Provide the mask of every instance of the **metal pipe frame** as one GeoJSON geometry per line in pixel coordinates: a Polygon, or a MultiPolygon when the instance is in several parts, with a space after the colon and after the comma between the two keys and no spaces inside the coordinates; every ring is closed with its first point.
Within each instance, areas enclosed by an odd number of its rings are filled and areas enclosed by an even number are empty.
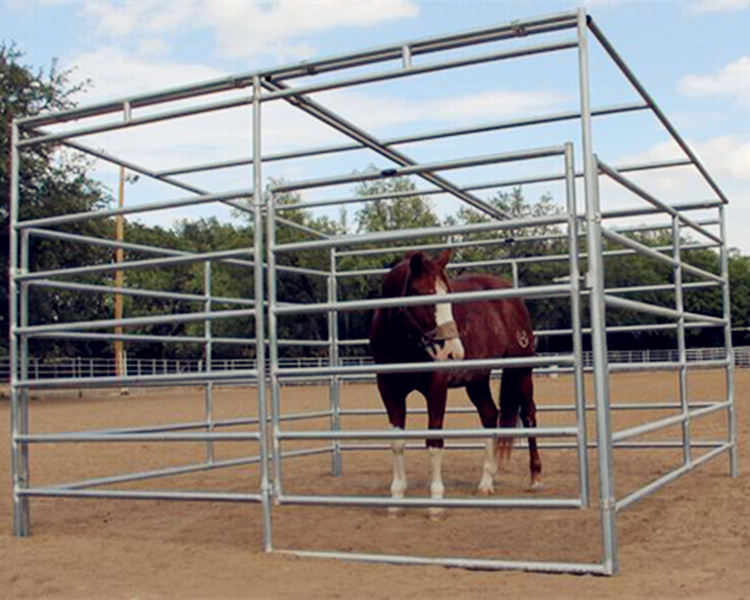
{"type": "MultiPolygon", "coordinates": [[[[413,191],[369,195],[365,197],[356,196],[307,201],[293,205],[288,205],[288,209],[295,208],[312,208],[365,202],[382,199],[405,197],[417,195],[422,196],[442,195],[447,193],[441,189],[420,189],[413,191]]],[[[565,178],[565,173],[554,173],[547,175],[509,179],[460,186],[460,189],[465,192],[472,192],[507,187],[516,187],[527,185],[557,182],[563,182],[565,178]]],[[[622,165],[618,165],[617,169],[620,173],[631,172],[686,166],[692,164],[687,161],[681,159],[622,165]]],[[[583,177],[583,171],[578,171],[575,175],[577,179],[583,177]]],[[[287,207],[279,207],[282,211],[287,207]]]]}
{"type": "Polygon", "coordinates": [[[599,169],[613,180],[651,204],[656,208],[681,220],[685,225],[690,227],[697,233],[710,239],[718,244],[722,243],[721,238],[702,227],[672,207],[659,200],[654,196],[630,180],[625,177],[615,169],[601,161],[597,161],[599,169]]]}
{"type": "MultiPolygon", "coordinates": [[[[587,448],[597,450],[602,553],[601,564],[443,558],[281,550],[298,555],[477,568],[613,574],[619,570],[616,514],[681,475],[726,452],[733,477],[738,473],[726,238],[723,206],[728,200],[650,95],[584,10],[575,11],[278,68],[14,121],[11,134],[10,261],[11,449],[13,473],[14,532],[21,537],[30,534],[29,497],[60,497],[259,502],[262,506],[263,550],[273,551],[271,504],[505,508],[583,508],[589,505],[587,448]],[[398,432],[398,438],[575,437],[575,442],[554,442],[545,446],[578,451],[579,499],[436,500],[284,495],[282,484],[283,459],[330,453],[334,475],[341,472],[341,451],[376,446],[342,443],[354,439],[392,439],[396,432],[341,430],[341,418],[354,414],[340,405],[339,381],[381,372],[405,372],[474,367],[485,369],[528,366],[573,373],[575,403],[539,409],[576,412],[576,426],[559,428],[419,431],[398,432]],[[568,283],[481,294],[481,298],[571,297],[571,329],[537,335],[572,335],[573,352],[559,356],[468,361],[462,364],[345,365],[338,348],[360,341],[339,340],[337,320],[340,311],[430,303],[427,298],[339,301],[336,290],[339,278],[355,275],[337,270],[337,258],[349,255],[403,250],[415,239],[554,225],[566,228],[556,239],[567,240],[569,255],[508,260],[517,286],[520,262],[569,260],[568,283]],[[576,50],[578,71],[579,110],[380,140],[312,99],[315,93],[564,50],[576,50]],[[283,210],[339,205],[368,198],[343,198],[276,206],[273,194],[412,175],[434,187],[417,194],[448,194],[498,220],[477,225],[419,229],[354,236],[331,236],[282,218],[283,210]],[[21,151],[35,144],[58,143],[187,191],[194,196],[132,207],[19,221],[21,151]],[[208,357],[216,343],[255,344],[258,368],[145,376],[30,379],[28,341],[32,337],[191,342],[204,344],[208,357]],[[177,383],[206,385],[205,422],[96,432],[34,434],[29,429],[29,388],[49,389],[133,385],[171,385],[177,383]],[[249,157],[157,172],[84,145],[74,138],[242,106],[252,111],[252,151],[249,157]],[[164,210],[219,201],[251,214],[258,233],[265,226],[266,237],[256,234],[252,250],[192,254],[39,229],[92,219],[164,210]],[[206,443],[206,463],[50,486],[29,486],[29,444],[95,442],[206,443]],[[204,294],[179,294],[57,281],[52,278],[114,270],[104,265],[29,273],[29,239],[31,235],[157,254],[157,258],[126,263],[135,269],[191,262],[206,263],[204,294]],[[656,365],[658,369],[678,371],[681,381],[680,401],[610,405],[609,372],[654,368],[653,363],[608,364],[606,333],[636,329],[676,330],[679,360],[656,365]],[[29,326],[28,294],[31,287],[176,298],[203,303],[199,313],[29,326]],[[574,170],[572,144],[419,165],[394,146],[577,120],[581,126],[582,171],[574,170]],[[685,153],[685,159],[611,167],[594,155],[594,117],[650,110],[685,153]],[[350,143],[264,155],[261,143],[261,107],[267,102],[285,102],[350,138],[350,143]],[[87,489],[92,487],[250,463],[261,465],[258,494],[87,489]],[[269,162],[335,154],[366,149],[391,161],[395,166],[370,175],[335,176],[271,186],[265,194],[262,166],[269,162]],[[564,182],[567,211],[559,216],[509,220],[472,192],[506,186],[554,182],[564,182]],[[619,500],[615,499],[614,449],[683,448],[684,465],[619,500]],[[697,169],[719,200],[667,205],[624,177],[622,173],[687,166],[697,169]],[[594,109],[590,101],[589,40],[596,39],[642,99],[638,103],[594,109]],[[564,172],[499,182],[459,186],[443,178],[442,171],[563,155],[564,172]],[[672,265],[675,285],[604,288],[605,256],[641,253],[672,265]],[[211,386],[220,382],[252,383],[258,387],[258,419],[218,422],[212,415],[211,386]],[[649,248],[612,229],[602,226],[605,221],[660,214],[671,216],[672,247],[649,248]],[[281,412],[281,383],[318,378],[331,383],[329,410],[298,414],[281,412]],[[254,297],[266,302],[218,297],[211,294],[211,260],[253,268],[254,297]],[[327,301],[303,305],[277,302],[276,278],[282,271],[327,279],[327,301]],[[253,165],[253,188],[215,193],[176,179],[175,175],[253,165]],[[727,374],[727,397],[717,402],[690,402],[683,380],[691,368],[723,368],[727,374]],[[87,332],[91,329],[152,324],[181,320],[203,320],[205,335],[181,338],[87,332]],[[277,318],[315,312],[328,313],[328,340],[279,340],[277,318]],[[687,327],[724,327],[726,359],[688,361],[685,337],[687,327]],[[682,289],[721,285],[724,314],[719,318],[684,311],[682,289]],[[279,362],[279,346],[327,345],[329,366],[288,368],[279,362]],[[609,177],[647,202],[648,206],[606,211],[599,196],[599,175],[609,177]],[[688,426],[694,418],[726,409],[727,437],[721,442],[692,439],[688,426]],[[255,339],[215,338],[211,332],[212,318],[252,315],[257,329],[255,339]],[[489,48],[451,58],[440,53],[573,29],[575,38],[506,49],[489,48]],[[613,306],[669,317],[672,323],[638,326],[606,327],[606,309],[613,306]],[[324,250],[331,252],[329,271],[278,266],[277,253],[324,250]],[[680,412],[633,428],[612,432],[612,410],[676,410],[680,412]],[[258,457],[215,462],[211,443],[245,441],[259,443],[258,457]],[[683,256],[691,248],[718,247],[722,255],[720,276],[688,265],[683,256]],[[675,308],[657,307],[613,295],[675,289],[675,308]],[[631,438],[675,425],[684,426],[682,441],[630,442],[631,438]],[[306,419],[328,419],[329,431],[283,431],[283,422],[306,419]],[[125,117],[102,125],[73,125],[62,131],[44,131],[44,127],[106,115],[125,117]],[[276,226],[291,227],[316,239],[277,245],[276,226]],[[281,452],[280,443],[317,439],[332,442],[324,447],[281,452]],[[586,215],[576,215],[575,181],[583,177],[586,215]],[[699,221],[686,217],[685,212],[718,208],[719,220],[699,221]],[[594,404],[584,404],[583,372],[593,371],[594,404]],[[709,240],[702,244],[685,244],[678,236],[687,227],[709,240]],[[592,336],[593,366],[583,364],[582,335],[592,336]],[[596,439],[586,440],[585,416],[593,410],[597,427],[596,439]],[[258,432],[216,432],[217,427],[256,424],[258,432]],[[582,327],[581,296],[588,295],[591,327],[582,327]],[[625,249],[602,253],[603,237],[625,245],[625,249]],[[207,101],[204,97],[245,89],[244,95],[207,101]],[[132,116],[132,110],[165,105],[158,113],[132,116]],[[355,249],[364,244],[392,245],[390,250],[355,249]],[[217,304],[237,304],[248,309],[216,311],[217,304]],[[173,109],[170,102],[191,99],[192,106],[173,109]],[[704,281],[683,283],[682,273],[691,273],[704,281]],[[382,66],[357,75],[352,68],[382,66]],[[579,261],[586,258],[588,273],[579,273],[579,261]],[[585,237],[588,251],[578,253],[578,243],[585,237]],[[235,258],[238,253],[252,254],[254,261],[235,258]],[[698,448],[709,449],[696,458],[691,451],[698,448]],[[720,225],[718,235],[706,228],[720,225]]],[[[451,302],[471,301],[480,295],[453,294],[451,302]]],[[[441,245],[420,243],[427,250],[441,245]]]]}

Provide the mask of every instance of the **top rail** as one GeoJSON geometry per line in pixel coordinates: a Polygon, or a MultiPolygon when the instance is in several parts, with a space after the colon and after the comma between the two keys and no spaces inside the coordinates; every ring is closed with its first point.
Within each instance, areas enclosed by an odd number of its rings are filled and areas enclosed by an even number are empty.
{"type": "Polygon", "coordinates": [[[480,28],[455,34],[428,37],[408,44],[402,43],[392,44],[353,54],[336,55],[314,61],[307,61],[271,69],[261,69],[234,76],[217,78],[200,84],[170,88],[154,93],[126,97],[81,108],[62,111],[53,115],[42,115],[20,118],[15,121],[20,128],[35,127],[120,112],[125,104],[132,109],[141,108],[213,94],[251,87],[256,77],[265,78],[288,79],[316,75],[339,70],[402,59],[404,46],[408,46],[412,56],[441,52],[459,47],[483,44],[524,36],[546,33],[575,27],[577,14],[574,10],[540,17],[518,20],[488,28],[480,28]]]}

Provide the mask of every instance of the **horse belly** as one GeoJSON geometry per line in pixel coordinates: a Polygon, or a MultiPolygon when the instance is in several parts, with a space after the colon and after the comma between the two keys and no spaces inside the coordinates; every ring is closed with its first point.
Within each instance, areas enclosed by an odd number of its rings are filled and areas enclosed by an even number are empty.
{"type": "Polygon", "coordinates": [[[482,369],[460,369],[456,370],[451,370],[448,379],[448,388],[457,388],[464,387],[471,384],[486,378],[490,376],[492,370],[482,369]]]}

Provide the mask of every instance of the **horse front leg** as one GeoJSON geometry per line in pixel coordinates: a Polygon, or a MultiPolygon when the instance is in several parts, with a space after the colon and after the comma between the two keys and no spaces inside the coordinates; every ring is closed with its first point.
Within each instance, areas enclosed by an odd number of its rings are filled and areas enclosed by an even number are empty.
{"type": "MultiPolygon", "coordinates": [[[[390,490],[392,499],[399,500],[404,498],[407,485],[405,466],[405,449],[406,443],[404,439],[393,439],[391,446],[393,458],[393,478],[390,490]]],[[[397,516],[401,514],[403,510],[401,507],[392,506],[387,508],[389,516],[397,516]]]]}
{"type": "MultiPolygon", "coordinates": [[[[398,384],[398,379],[378,374],[377,381],[379,390],[388,414],[389,420],[393,429],[403,431],[405,427],[406,409],[406,398],[407,394],[398,384]]],[[[397,438],[392,440],[391,445],[393,461],[393,477],[390,489],[392,499],[399,500],[404,499],[407,486],[405,463],[405,451],[406,443],[404,439],[397,438]]],[[[399,516],[404,510],[400,507],[392,506],[387,508],[389,516],[399,516]]]]}
{"type": "MultiPolygon", "coordinates": [[[[431,472],[430,494],[432,499],[442,500],[444,496],[444,485],[442,477],[442,462],[444,450],[444,439],[428,439],[426,443],[429,452],[431,472]]],[[[430,430],[442,430],[447,397],[447,387],[443,385],[432,385],[426,395],[428,407],[428,426],[430,430]]],[[[429,507],[428,514],[431,520],[439,519],[444,513],[444,507],[429,507]]]]}

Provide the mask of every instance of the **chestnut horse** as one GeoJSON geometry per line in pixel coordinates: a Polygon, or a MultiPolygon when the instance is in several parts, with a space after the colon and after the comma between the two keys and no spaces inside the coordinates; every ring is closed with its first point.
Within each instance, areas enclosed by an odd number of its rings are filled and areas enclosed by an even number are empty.
{"type": "MultiPolygon", "coordinates": [[[[449,281],[444,269],[453,252],[445,250],[434,261],[421,252],[410,253],[386,275],[383,285],[383,296],[390,298],[419,295],[435,295],[443,298],[434,304],[376,309],[371,327],[370,344],[375,363],[380,364],[530,356],[534,354],[534,338],[528,310],[521,299],[481,300],[451,304],[446,293],[510,288],[509,282],[488,274],[465,274],[449,281]]],[[[377,384],[392,427],[404,430],[406,415],[406,397],[411,391],[418,390],[427,400],[429,429],[442,429],[448,388],[465,387],[485,428],[515,427],[519,417],[526,428],[536,426],[531,367],[503,368],[500,390],[500,411],[491,397],[490,382],[491,370],[486,368],[451,369],[414,373],[377,373],[377,384]]],[[[502,459],[509,455],[513,439],[487,440],[482,474],[478,489],[480,494],[493,494],[498,457],[502,459]]],[[[430,489],[432,499],[441,499],[444,493],[441,470],[443,447],[443,439],[428,439],[426,443],[429,451],[432,474],[430,489]]],[[[395,440],[392,445],[394,462],[391,494],[394,499],[403,499],[407,485],[405,471],[404,440],[395,440]]],[[[536,489],[541,483],[541,464],[534,437],[528,439],[530,455],[531,486],[536,489]]],[[[433,507],[429,514],[436,517],[443,511],[433,507]]],[[[391,507],[390,512],[396,513],[399,509],[391,507]]]]}

